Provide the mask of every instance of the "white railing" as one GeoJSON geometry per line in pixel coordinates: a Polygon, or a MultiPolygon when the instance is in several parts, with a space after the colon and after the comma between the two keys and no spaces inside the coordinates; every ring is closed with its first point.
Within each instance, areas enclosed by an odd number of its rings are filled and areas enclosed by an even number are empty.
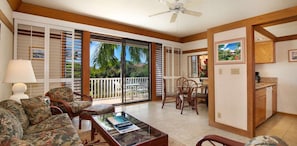
{"type": "MultiPolygon", "coordinates": [[[[122,97],[122,88],[121,83],[122,85],[122,79],[120,78],[90,78],[90,94],[93,98],[102,99],[106,99],[113,98],[122,97]]],[[[148,81],[148,77],[128,77],[130,78],[126,78],[126,85],[138,85],[138,87],[136,89],[135,87],[129,89],[129,88],[129,86],[124,87],[126,92],[128,89],[130,90],[137,91],[143,91],[145,87],[147,93],[148,81]]]]}

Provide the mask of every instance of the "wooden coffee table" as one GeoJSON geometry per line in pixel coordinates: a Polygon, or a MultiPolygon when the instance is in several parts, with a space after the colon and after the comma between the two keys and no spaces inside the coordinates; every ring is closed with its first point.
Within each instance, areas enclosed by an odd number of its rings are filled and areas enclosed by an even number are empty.
{"type": "Polygon", "coordinates": [[[94,140],[94,135],[95,131],[99,132],[106,141],[107,142],[112,146],[119,146],[124,145],[131,146],[129,145],[154,146],[168,146],[168,135],[149,125],[143,122],[124,112],[120,112],[116,113],[110,113],[98,115],[93,115],[91,119],[92,122],[91,139],[94,140]],[[133,131],[121,134],[107,121],[107,118],[116,115],[121,115],[128,119],[129,121],[139,127],[140,129],[133,131]]]}

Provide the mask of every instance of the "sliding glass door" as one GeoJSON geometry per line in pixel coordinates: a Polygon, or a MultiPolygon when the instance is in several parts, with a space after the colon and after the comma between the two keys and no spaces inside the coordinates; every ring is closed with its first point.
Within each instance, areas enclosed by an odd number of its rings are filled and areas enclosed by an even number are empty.
{"type": "Polygon", "coordinates": [[[94,98],[99,100],[100,102],[107,103],[117,104],[134,102],[146,100],[150,99],[149,92],[149,44],[147,43],[131,40],[119,38],[102,36],[102,35],[93,33],[91,34],[90,51],[90,93],[94,98]]]}

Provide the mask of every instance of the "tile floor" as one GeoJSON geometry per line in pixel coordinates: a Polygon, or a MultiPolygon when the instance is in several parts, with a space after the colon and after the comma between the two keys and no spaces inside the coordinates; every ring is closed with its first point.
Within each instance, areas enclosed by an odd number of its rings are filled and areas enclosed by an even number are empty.
{"type": "MultiPolygon", "coordinates": [[[[163,110],[161,107],[161,102],[143,102],[145,103],[130,104],[128,105],[116,106],[116,111],[125,111],[130,114],[139,119],[164,132],[168,134],[172,138],[188,146],[194,146],[200,138],[206,135],[211,134],[215,134],[223,136],[239,141],[246,143],[250,138],[245,137],[225,131],[212,127],[208,126],[208,113],[206,105],[200,104],[198,108],[199,110],[199,115],[196,115],[195,111],[191,110],[189,107],[185,107],[183,115],[180,114],[180,110],[175,109],[175,103],[166,103],[163,110]]],[[[277,136],[281,138],[285,141],[291,146],[297,145],[297,116],[292,116],[281,114],[277,114],[271,118],[266,122],[257,128],[256,135],[273,135],[277,136]]],[[[82,130],[89,130],[91,124],[87,121],[83,121],[82,126],[82,130]]],[[[78,128],[78,118],[74,118],[73,122],[78,128]]]]}

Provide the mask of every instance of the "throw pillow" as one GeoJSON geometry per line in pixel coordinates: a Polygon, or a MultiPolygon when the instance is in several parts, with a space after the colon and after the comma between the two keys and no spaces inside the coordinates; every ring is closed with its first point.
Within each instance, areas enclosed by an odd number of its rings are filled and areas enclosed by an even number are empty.
{"type": "Polygon", "coordinates": [[[25,111],[28,116],[29,120],[31,124],[36,124],[41,122],[51,116],[52,116],[51,110],[50,107],[49,98],[46,96],[39,96],[35,97],[27,99],[21,99],[21,102],[23,107],[25,111]]]}
{"type": "Polygon", "coordinates": [[[21,104],[18,102],[14,100],[6,99],[8,100],[1,101],[0,103],[0,107],[1,107],[8,110],[15,115],[17,119],[21,122],[23,129],[26,129],[29,125],[29,121],[27,116],[21,104]]]}
{"type": "Polygon", "coordinates": [[[7,135],[11,137],[22,138],[23,136],[23,129],[21,124],[15,116],[9,111],[5,109],[1,108],[0,109],[0,131],[1,135],[7,135]]]}

